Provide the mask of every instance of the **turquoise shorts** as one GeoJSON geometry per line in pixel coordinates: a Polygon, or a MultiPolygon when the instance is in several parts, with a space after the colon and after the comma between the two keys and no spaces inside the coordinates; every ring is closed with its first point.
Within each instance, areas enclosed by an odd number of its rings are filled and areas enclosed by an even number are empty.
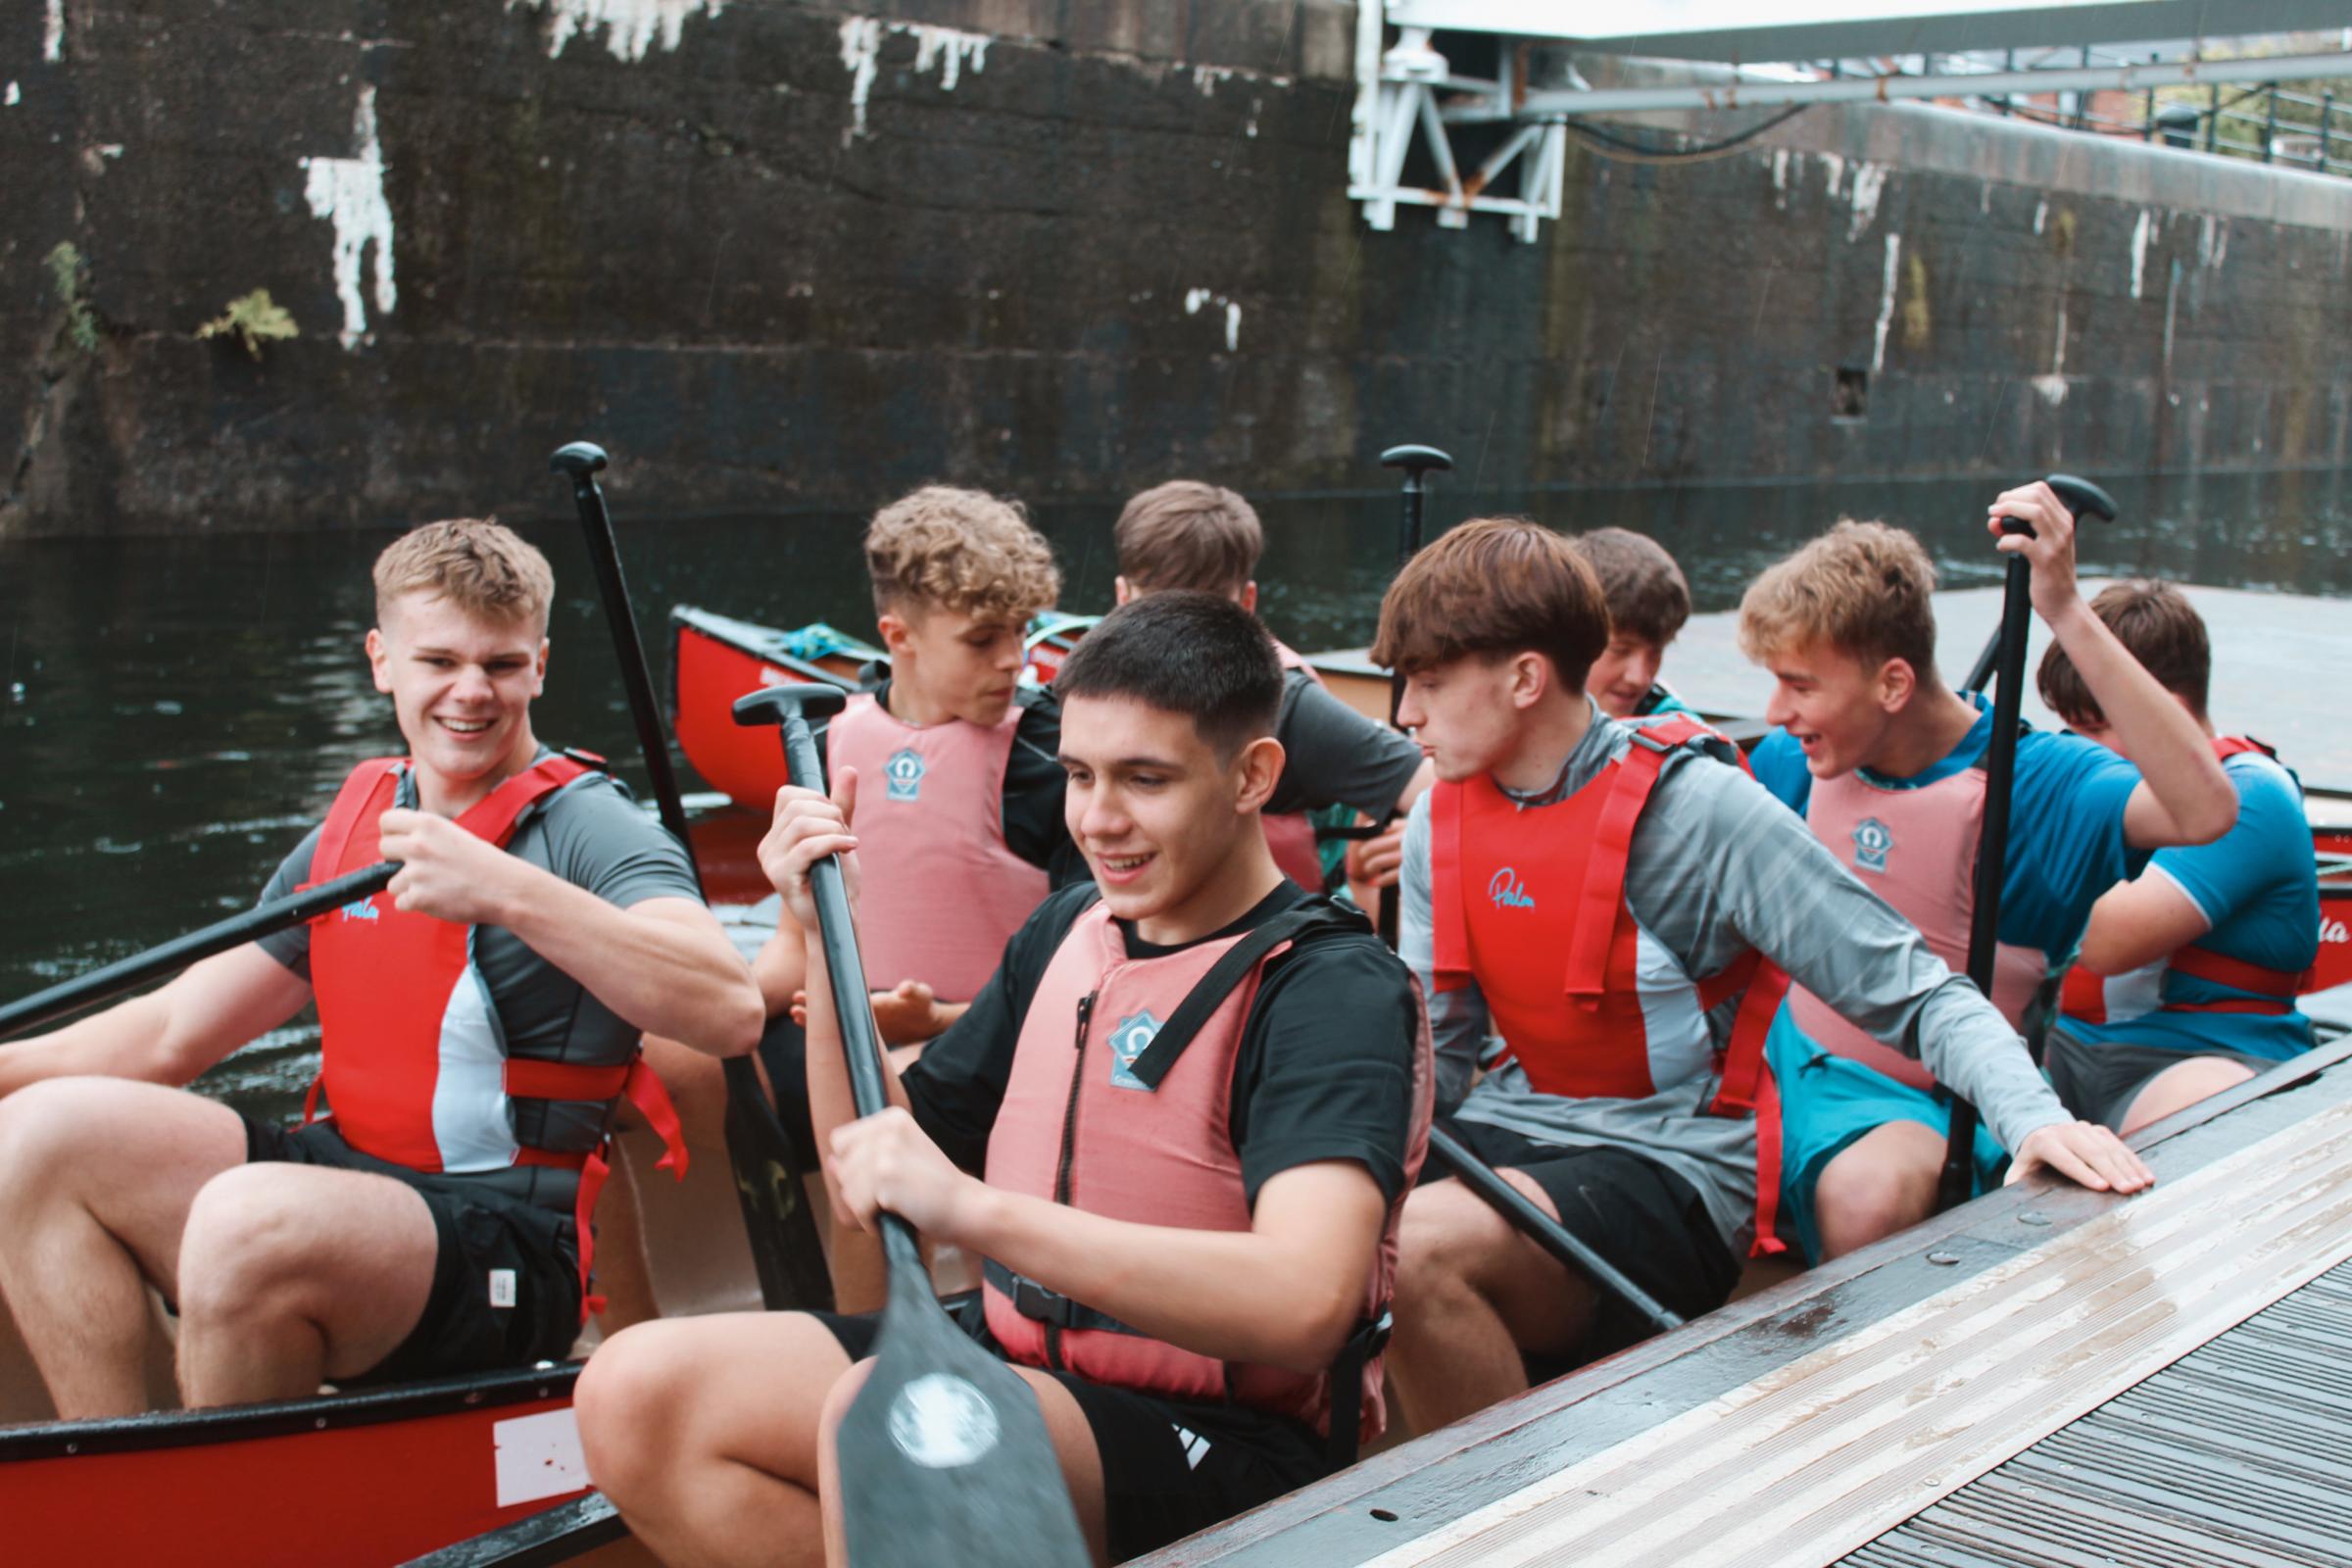
{"type": "MultiPolygon", "coordinates": [[[[1852,1059],[1826,1053],[1793,1024],[1785,1006],[1773,1025],[1766,1049],[1781,1098],[1784,1217],[1793,1223],[1809,1264],[1823,1257],[1813,1200],[1821,1174],[1833,1158],[1875,1128],[1900,1119],[1916,1122],[1948,1139],[1950,1127],[1949,1097],[1905,1085],[1852,1059]]],[[[1980,1122],[1975,1142],[1976,1195],[1997,1186],[2009,1156],[1980,1122]]]]}

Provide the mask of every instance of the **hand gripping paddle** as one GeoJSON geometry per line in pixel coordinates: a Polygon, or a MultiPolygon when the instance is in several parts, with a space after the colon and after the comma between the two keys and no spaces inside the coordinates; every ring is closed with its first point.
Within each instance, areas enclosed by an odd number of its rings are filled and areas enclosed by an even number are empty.
{"type": "MultiPolygon", "coordinates": [[[[723,1060],[725,1095],[723,1134],[763,1304],[770,1309],[831,1307],[831,1282],[799,1173],[814,1164],[793,1147],[793,1135],[776,1115],[747,1055],[723,1060]]],[[[560,448],[550,459],[550,468],[570,478],[585,540],[662,820],[679,843],[700,879],[676,779],[618,557],[612,527],[596,475],[609,465],[605,451],[583,440],[560,448]]]]}
{"type": "MultiPolygon", "coordinates": [[[[875,1364],[840,1426],[836,1440],[845,1537],[853,1564],[872,1568],[953,1563],[961,1568],[1085,1568],[1091,1562],[1036,1396],[1024,1381],[956,1327],[938,1302],[912,1228],[897,1215],[884,1212],[880,1222],[890,1283],[875,1364]]],[[[841,866],[830,855],[811,866],[810,880],[856,1109],[862,1118],[887,1108],[881,1050],[841,866]]],[[[840,711],[847,694],[814,684],[761,689],[738,700],[732,710],[738,724],[779,723],[791,782],[817,791],[824,785],[808,718],[840,711]]]]}
{"type": "MultiPolygon", "coordinates": [[[[2023,692],[2025,659],[2032,620],[2031,565],[2021,554],[2007,560],[2002,619],[1967,689],[1981,689],[1988,662],[1997,675],[1990,739],[1985,760],[1986,787],[1973,878],[1975,890],[1967,960],[1968,977],[1988,1001],[1992,996],[2013,777],[2023,692]]],[[[1973,1148],[1978,1122],[1976,1107],[1955,1096],[1937,1196],[1938,1210],[1966,1201],[1974,1187],[1973,1148]]],[[[2111,521],[2118,513],[2112,497],[2095,483],[2065,474],[2051,474],[2045,481],[2078,520],[2086,514],[2111,521]]],[[[2032,535],[2032,526],[2019,518],[2003,517],[2002,532],[2032,535]]]]}

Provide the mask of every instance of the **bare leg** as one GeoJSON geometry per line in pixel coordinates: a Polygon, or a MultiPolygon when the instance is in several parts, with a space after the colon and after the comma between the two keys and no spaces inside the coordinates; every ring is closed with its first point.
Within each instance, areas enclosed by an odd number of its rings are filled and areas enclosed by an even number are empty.
{"type": "Polygon", "coordinates": [[[574,1406],[590,1474],[627,1520],[633,1533],[672,1568],[740,1563],[813,1565],[822,1561],[816,1444],[825,1396],[851,1363],[830,1331],[808,1315],[745,1313],[661,1321],[627,1329],[595,1351],[575,1388],[574,1406]]]}
{"type": "Polygon", "coordinates": [[[423,1314],[433,1277],[439,1238],[430,1210],[416,1190],[393,1178],[363,1172],[291,1164],[246,1164],[214,1177],[191,1205],[181,1249],[178,1369],[183,1399],[191,1407],[306,1396],[323,1380],[356,1376],[378,1364],[398,1347],[423,1314]]]}
{"type": "Polygon", "coordinates": [[[208,1181],[245,1161],[245,1127],[235,1112],[183,1091],[121,1079],[75,1078],[33,1084],[0,1102],[0,1287],[62,1418],[137,1414],[147,1404],[142,1365],[149,1330],[148,1285],[177,1298],[180,1243],[191,1201],[208,1181]]]}
{"type": "MultiPolygon", "coordinates": [[[[1558,1354],[1573,1349],[1589,1332],[1599,1301],[1595,1287],[1554,1260],[1458,1181],[1446,1180],[1418,1187],[1407,1200],[1400,1226],[1394,1335],[1385,1361],[1401,1419],[1416,1433],[1427,1433],[1527,1389],[1522,1352],[1558,1354]]],[[[1503,1170],[1501,1174],[1548,1213],[1557,1214],[1549,1197],[1522,1171],[1503,1170]]]]}
{"type": "Polygon", "coordinates": [[[1934,1215],[1946,1139],[1926,1124],[1898,1119],[1877,1127],[1831,1159],[1818,1180],[1814,1200],[1815,1216],[1825,1257],[1837,1257],[1921,1222],[1934,1215]]]}
{"type": "Polygon", "coordinates": [[[2254,1072],[2239,1062],[2217,1057],[2192,1057],[2161,1072],[2147,1084],[2133,1100],[2124,1118],[2120,1133],[2127,1137],[2199,1101],[2252,1079],[2254,1072]]]}
{"type": "MultiPolygon", "coordinates": [[[[1090,1554],[1098,1565],[1108,1563],[1104,1477],[1091,1428],[1073,1396],[1057,1380],[1035,1370],[1015,1366],[1014,1371],[1029,1384],[1038,1400],[1090,1554]]],[[[824,1406],[818,1450],[825,1545],[829,1564],[850,1564],[841,1510],[837,1440],[838,1428],[874,1363],[862,1361],[837,1382],[824,1406]]]]}

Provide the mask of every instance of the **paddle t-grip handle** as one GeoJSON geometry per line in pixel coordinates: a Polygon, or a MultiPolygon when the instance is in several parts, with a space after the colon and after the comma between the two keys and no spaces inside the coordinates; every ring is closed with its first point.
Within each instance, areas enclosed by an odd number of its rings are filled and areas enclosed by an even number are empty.
{"type": "MultiPolygon", "coordinates": [[[[2108,492],[2092,481],[2069,474],[2055,473],[2046,476],[2044,481],[2078,521],[2086,514],[2104,520],[2112,520],[2119,514],[2116,503],[2108,492]]],[[[2034,536],[2034,528],[2021,518],[2004,515],[1999,519],[2002,533],[2034,536]]]]}
{"type": "Polygon", "coordinates": [[[560,448],[550,457],[550,470],[569,475],[577,486],[585,486],[593,482],[594,476],[609,467],[609,458],[604,449],[590,441],[575,441],[560,448]]]}

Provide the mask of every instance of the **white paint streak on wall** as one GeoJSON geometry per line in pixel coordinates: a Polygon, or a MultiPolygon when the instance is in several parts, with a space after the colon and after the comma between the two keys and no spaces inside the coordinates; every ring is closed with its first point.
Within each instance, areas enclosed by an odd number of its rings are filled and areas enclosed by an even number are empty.
{"type": "Polygon", "coordinates": [[[1771,162],[1776,210],[1787,211],[1788,176],[1791,154],[1788,149],[1774,149],[1771,162]]]}
{"type": "Polygon", "coordinates": [[[507,0],[508,11],[524,2],[549,12],[549,57],[559,56],[574,35],[605,28],[607,47],[614,58],[631,63],[643,61],[658,34],[665,52],[678,48],[687,17],[703,13],[714,18],[722,11],[727,0],[507,0]]]}
{"type": "Polygon", "coordinates": [[[1232,69],[1210,66],[1197,66],[1192,68],[1191,74],[1195,87],[1204,97],[1213,96],[1216,85],[1221,81],[1231,79],[1238,73],[1232,69]]]}
{"type": "Polygon", "coordinates": [[[43,39],[43,59],[50,63],[59,63],[63,57],[65,23],[63,0],[46,0],[43,39]]]}
{"type": "Polygon", "coordinates": [[[2051,372],[2031,379],[2029,383],[2051,407],[2062,405],[2068,396],[2069,384],[2065,375],[2069,323],[2065,300],[2062,293],[2058,304],[2056,338],[2051,372]]]}
{"type": "Polygon", "coordinates": [[[1981,188],[1980,211],[1981,215],[1988,214],[1992,189],[1991,181],[1984,181],[1981,188]]]}
{"type": "Polygon", "coordinates": [[[986,54],[992,40],[989,36],[937,26],[883,22],[877,19],[850,17],[839,26],[842,65],[852,75],[852,124],[843,131],[842,143],[845,148],[867,133],[867,105],[877,73],[879,49],[886,35],[912,34],[918,46],[913,70],[918,76],[938,69],[943,92],[956,89],[967,61],[973,73],[984,71],[986,54]]]}
{"type": "Polygon", "coordinates": [[[368,245],[374,244],[372,301],[379,315],[391,313],[396,305],[393,220],[382,183],[385,170],[375,115],[375,88],[362,87],[353,128],[360,155],[355,158],[304,158],[300,164],[307,172],[306,198],[315,216],[334,222],[333,260],[337,294],[345,312],[340,340],[349,350],[367,333],[368,315],[361,287],[362,260],[368,245]]]}
{"type": "Polygon", "coordinates": [[[1839,155],[1823,153],[1822,157],[1828,172],[1827,193],[1834,197],[1840,194],[1843,180],[1844,161],[1839,155]]]}
{"type": "Polygon", "coordinates": [[[2145,260],[2148,246],[2155,229],[2154,214],[2144,208],[2137,219],[2132,242],[2131,298],[2137,300],[2142,297],[2145,260]]]}
{"type": "Polygon", "coordinates": [[[1185,305],[1187,316],[1197,316],[1204,307],[1213,306],[1221,307],[1225,317],[1225,344],[1229,352],[1236,350],[1242,317],[1242,308],[1225,297],[1205,288],[1194,288],[1187,291],[1185,305]]]}
{"type": "Polygon", "coordinates": [[[2048,202],[2044,200],[2037,203],[2033,223],[2033,232],[2037,235],[2044,234],[2048,211],[2048,202]]]}
{"type": "Polygon", "coordinates": [[[1851,190],[1852,219],[1849,227],[1849,242],[1856,240],[1874,221],[1888,170],[1886,166],[1865,162],[1856,166],[1851,190]]]}
{"type": "Polygon", "coordinates": [[[5,92],[5,104],[12,107],[21,103],[22,96],[19,83],[13,79],[7,82],[5,92]]]}
{"type": "Polygon", "coordinates": [[[1245,135],[1252,140],[1258,136],[1258,117],[1262,110],[1262,98],[1252,97],[1248,120],[1245,125],[1245,135]]]}
{"type": "Polygon", "coordinates": [[[1895,310],[1899,271],[1900,234],[1890,232],[1886,238],[1883,294],[1875,328],[1872,373],[1876,375],[1882,370],[1892,318],[1895,310]]]}

